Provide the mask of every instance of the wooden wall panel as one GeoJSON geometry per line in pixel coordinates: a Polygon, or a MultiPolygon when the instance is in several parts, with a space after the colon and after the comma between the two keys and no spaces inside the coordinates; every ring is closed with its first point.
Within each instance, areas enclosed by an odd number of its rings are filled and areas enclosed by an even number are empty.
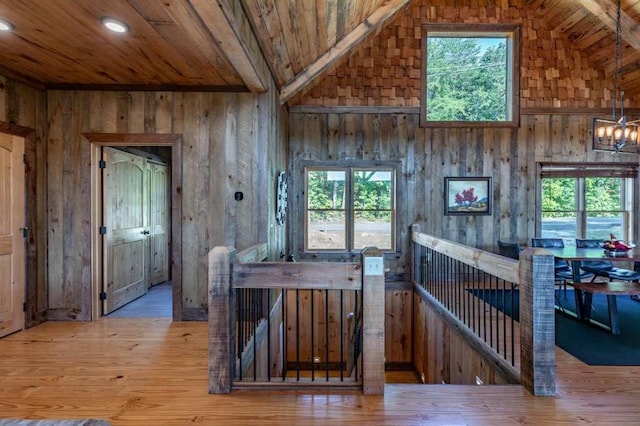
{"type": "Polygon", "coordinates": [[[90,319],[90,276],[90,216],[88,210],[77,206],[90,205],[90,172],[89,145],[81,136],[82,132],[103,133],[182,133],[183,205],[182,232],[183,260],[182,270],[183,292],[183,319],[205,319],[207,296],[206,253],[216,245],[232,245],[242,249],[257,242],[268,242],[270,259],[277,259],[286,249],[284,227],[275,224],[275,183],[278,170],[285,170],[286,160],[287,113],[278,103],[273,84],[270,92],[258,95],[240,93],[56,91],[41,92],[0,76],[0,120],[34,128],[35,136],[31,154],[34,158],[31,170],[35,200],[28,207],[36,216],[32,225],[33,258],[37,265],[30,313],[35,318],[47,309],[49,319],[90,319]],[[246,198],[240,202],[233,200],[233,193],[241,189],[246,198]]]}
{"type": "Polygon", "coordinates": [[[416,293],[414,293],[414,327],[416,331],[414,335],[414,367],[418,375],[425,384],[477,384],[477,378],[485,384],[504,384],[505,382],[491,367],[489,363],[482,358],[467,344],[465,340],[440,319],[437,313],[429,308],[428,304],[416,293]]]}
{"type": "MultiPolygon", "coordinates": [[[[182,152],[183,186],[181,190],[183,203],[182,234],[182,310],[184,319],[205,319],[207,304],[207,252],[216,245],[229,245],[242,249],[269,238],[266,226],[259,230],[257,216],[266,214],[259,209],[243,208],[243,202],[251,205],[254,193],[275,194],[267,181],[252,178],[257,163],[266,164],[261,161],[285,143],[281,140],[261,140],[266,149],[256,151],[252,139],[259,105],[269,104],[264,95],[197,93],[71,92],[48,92],[49,130],[49,230],[50,309],[61,309],[61,314],[54,317],[89,319],[87,311],[80,313],[90,269],[89,212],[71,207],[89,204],[89,145],[81,139],[81,132],[110,133],[135,133],[159,129],[182,134],[182,152]],[[235,201],[232,194],[240,189],[245,195],[245,201],[235,201]]],[[[277,253],[283,250],[283,236],[273,242],[277,253]]],[[[284,156],[274,161],[284,164],[284,156]]],[[[266,131],[267,134],[280,136],[280,133],[266,131]]]]}
{"type": "MultiPolygon", "coordinates": [[[[289,207],[293,212],[294,225],[290,229],[290,241],[294,252],[302,259],[301,234],[304,229],[304,219],[299,211],[303,208],[303,189],[301,160],[332,161],[336,157],[401,162],[398,188],[400,199],[400,212],[397,225],[401,238],[398,254],[385,256],[385,267],[390,268],[390,274],[406,279],[408,268],[408,228],[413,223],[420,224],[424,232],[489,251],[497,251],[496,242],[499,238],[528,245],[535,232],[536,164],[540,162],[593,162],[638,161],[636,157],[623,155],[616,156],[591,150],[588,132],[592,119],[590,114],[552,114],[524,115],[520,129],[438,129],[419,128],[417,114],[345,113],[312,113],[292,112],[290,116],[290,166],[293,176],[300,177],[292,182],[289,207]],[[492,214],[487,216],[444,216],[444,178],[448,176],[488,176],[492,178],[493,194],[492,214]]],[[[314,255],[314,259],[322,259],[323,255],[314,255]]]]}
{"type": "Polygon", "coordinates": [[[387,289],[385,292],[385,362],[388,369],[402,368],[403,369],[411,365],[413,353],[413,338],[412,333],[413,311],[413,294],[412,290],[387,289]]]}
{"type": "Polygon", "coordinates": [[[346,363],[350,361],[349,354],[353,353],[350,343],[355,327],[354,320],[355,293],[351,291],[344,291],[342,297],[342,313],[340,307],[340,291],[308,290],[290,290],[286,292],[284,309],[285,313],[286,347],[286,362],[293,365],[299,362],[303,365],[302,369],[309,369],[314,357],[319,357],[321,365],[316,365],[316,369],[324,369],[324,363],[328,362],[333,369],[337,368],[341,360],[346,363]],[[340,323],[341,317],[344,322],[341,330],[340,323]],[[340,350],[342,347],[342,359],[340,350]]]}

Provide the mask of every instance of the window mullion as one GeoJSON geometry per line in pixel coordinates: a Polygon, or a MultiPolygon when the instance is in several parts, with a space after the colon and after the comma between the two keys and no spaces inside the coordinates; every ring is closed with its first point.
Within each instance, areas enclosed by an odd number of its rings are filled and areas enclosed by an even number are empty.
{"type": "Polygon", "coordinates": [[[579,238],[586,238],[587,232],[587,222],[586,201],[586,187],[585,180],[582,176],[581,178],[577,178],[576,187],[576,199],[575,201],[577,209],[576,215],[577,225],[577,233],[579,238]]]}
{"type": "Polygon", "coordinates": [[[354,215],[354,172],[353,167],[348,167],[345,171],[347,182],[345,186],[347,192],[345,198],[346,199],[345,208],[346,236],[346,246],[348,251],[352,251],[354,247],[355,230],[354,215]]]}

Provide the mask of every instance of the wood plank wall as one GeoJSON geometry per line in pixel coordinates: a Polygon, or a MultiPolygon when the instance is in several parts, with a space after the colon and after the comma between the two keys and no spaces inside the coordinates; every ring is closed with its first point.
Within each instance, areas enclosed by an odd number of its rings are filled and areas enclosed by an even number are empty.
{"type": "Polygon", "coordinates": [[[477,377],[485,384],[508,384],[492,367],[490,363],[481,358],[467,342],[454,330],[449,327],[418,293],[414,293],[414,367],[417,375],[423,383],[432,384],[476,384],[477,377]]]}
{"type": "MultiPolygon", "coordinates": [[[[395,280],[409,280],[409,226],[414,223],[420,224],[424,232],[478,248],[497,252],[496,240],[516,241],[523,245],[530,245],[531,238],[535,236],[537,177],[537,163],[542,162],[593,162],[638,161],[635,157],[591,151],[588,131],[593,117],[588,114],[545,114],[523,115],[520,129],[427,129],[419,127],[418,114],[374,113],[290,113],[290,169],[293,176],[300,176],[301,160],[361,160],[400,161],[398,229],[401,240],[398,253],[385,255],[385,267],[389,269],[388,278],[395,280]],[[488,216],[444,216],[444,180],[445,176],[489,176],[493,179],[492,214],[488,216]]],[[[411,362],[411,308],[410,291],[403,292],[393,288],[395,284],[387,283],[387,329],[386,352],[388,365],[411,362]],[[404,347],[398,345],[408,341],[404,347]]],[[[302,260],[305,256],[301,252],[299,233],[304,231],[304,219],[301,214],[304,200],[302,181],[294,180],[290,187],[290,217],[289,239],[293,253],[302,260]]],[[[325,260],[322,255],[313,255],[314,260],[325,260]]]]}
{"type": "MultiPolygon", "coordinates": [[[[409,228],[414,222],[421,225],[423,232],[489,251],[497,251],[496,241],[500,239],[528,245],[535,232],[536,167],[539,162],[593,162],[638,161],[636,157],[591,151],[588,131],[592,121],[592,114],[547,114],[523,115],[520,129],[429,129],[419,127],[418,114],[346,113],[294,113],[290,114],[290,168],[293,176],[300,176],[303,160],[329,161],[342,160],[361,160],[400,161],[398,230],[401,241],[398,254],[385,256],[385,265],[392,273],[405,278],[408,271],[409,228]],[[493,196],[492,214],[488,216],[444,216],[444,178],[449,176],[488,176],[492,178],[493,196]]],[[[299,233],[304,231],[304,219],[301,214],[304,200],[303,183],[295,179],[290,188],[292,223],[289,240],[295,254],[302,258],[299,233]]],[[[316,260],[323,260],[321,255],[316,255],[316,260]]]]}
{"type": "Polygon", "coordinates": [[[82,137],[82,132],[113,133],[182,134],[183,202],[182,234],[183,260],[182,319],[206,319],[207,291],[206,254],[215,245],[230,245],[242,249],[259,242],[269,242],[269,259],[277,259],[285,249],[285,228],[276,224],[274,215],[265,214],[266,210],[275,212],[275,192],[277,171],[286,167],[287,112],[279,106],[275,89],[260,95],[237,93],[53,91],[41,92],[2,78],[3,92],[0,97],[0,119],[35,128],[40,137],[36,153],[38,157],[38,199],[43,201],[37,208],[39,240],[49,248],[38,253],[38,270],[49,279],[40,280],[37,285],[47,297],[37,303],[48,307],[48,318],[89,320],[91,313],[82,307],[90,290],[91,265],[90,252],[90,209],[78,207],[90,205],[90,174],[89,145],[82,137]],[[243,201],[234,201],[234,194],[240,190],[244,196],[243,201]]]}

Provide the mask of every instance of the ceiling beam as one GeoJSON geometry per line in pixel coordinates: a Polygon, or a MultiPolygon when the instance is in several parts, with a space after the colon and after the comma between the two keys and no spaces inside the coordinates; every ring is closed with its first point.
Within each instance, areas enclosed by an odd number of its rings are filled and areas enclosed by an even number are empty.
{"type": "MultiPolygon", "coordinates": [[[[616,32],[617,12],[617,5],[615,1],[607,0],[582,0],[581,4],[595,16],[612,31],[616,32]]],[[[640,49],[640,25],[631,17],[623,11],[621,11],[621,38],[635,49],[640,49]]]]}
{"type": "Polygon", "coordinates": [[[388,0],[355,28],[325,53],[309,66],[299,73],[282,88],[280,98],[281,105],[285,103],[298,93],[311,85],[319,77],[325,75],[338,65],[339,61],[349,54],[364,40],[379,29],[403,7],[409,3],[409,0],[388,0]]]}
{"type": "Polygon", "coordinates": [[[190,2],[224,54],[251,92],[265,92],[268,88],[265,72],[267,67],[256,39],[241,8],[234,9],[227,1],[191,0],[190,2]]]}

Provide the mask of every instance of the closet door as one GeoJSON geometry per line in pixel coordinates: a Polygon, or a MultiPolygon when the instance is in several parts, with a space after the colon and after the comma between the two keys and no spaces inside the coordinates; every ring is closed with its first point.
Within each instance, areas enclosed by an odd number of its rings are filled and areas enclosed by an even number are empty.
{"type": "Polygon", "coordinates": [[[103,222],[105,227],[103,239],[104,302],[103,311],[105,315],[139,297],[146,293],[148,286],[148,237],[150,233],[148,225],[148,174],[146,170],[146,159],[110,148],[103,147],[103,159],[105,166],[103,170],[103,222]]]}
{"type": "Polygon", "coordinates": [[[170,189],[169,168],[167,165],[163,165],[150,162],[148,166],[149,174],[149,188],[150,193],[149,202],[149,259],[150,257],[149,277],[150,285],[158,284],[169,280],[169,258],[168,254],[169,248],[169,193],[170,189]]]}
{"type": "Polygon", "coordinates": [[[24,150],[24,138],[0,133],[0,337],[23,329],[25,318],[23,307],[25,300],[25,242],[23,234],[25,223],[25,176],[23,156],[24,150]]]}

